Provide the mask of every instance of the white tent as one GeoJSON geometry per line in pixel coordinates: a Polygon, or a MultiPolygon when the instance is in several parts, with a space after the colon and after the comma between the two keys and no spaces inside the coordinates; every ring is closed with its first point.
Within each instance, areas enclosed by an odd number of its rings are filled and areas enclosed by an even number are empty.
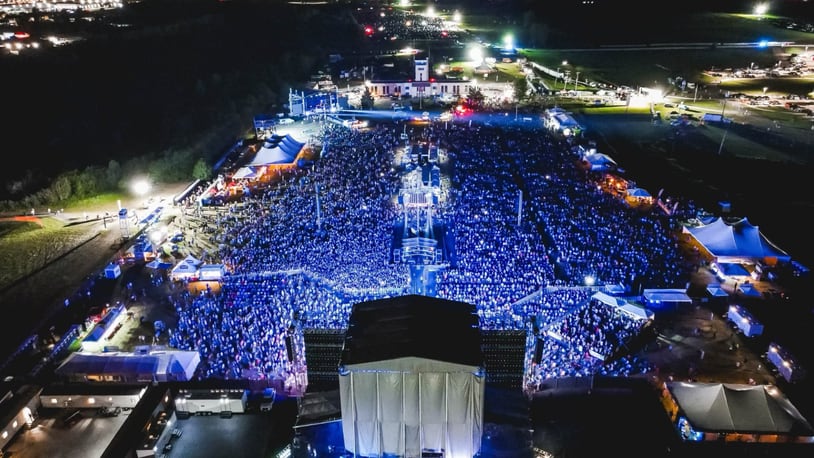
{"type": "Polygon", "coordinates": [[[277,164],[289,164],[294,162],[296,157],[291,155],[278,146],[271,148],[266,148],[264,145],[257,153],[253,160],[248,165],[248,167],[261,166],[277,164]]]}
{"type": "Polygon", "coordinates": [[[708,251],[710,255],[718,261],[759,260],[772,264],[779,261],[786,262],[790,261],[790,256],[767,239],[761,232],[758,226],[754,226],[745,218],[729,224],[719,217],[709,223],[694,227],[686,227],[682,230],[690,235],[708,251]]]}
{"type": "Polygon", "coordinates": [[[201,261],[189,254],[184,260],[180,262],[171,270],[170,275],[171,279],[176,280],[180,280],[189,279],[197,276],[198,272],[198,267],[201,263],[201,261]]]}
{"type": "MultiPolygon", "coordinates": [[[[792,403],[774,385],[752,385],[708,383],[673,382],[667,384],[667,388],[682,415],[694,431],[704,434],[715,433],[710,439],[719,439],[718,433],[739,434],[747,434],[761,436],[793,436],[811,439],[814,433],[811,426],[792,403]]],[[[767,438],[767,441],[781,441],[777,439],[767,438]]]]}
{"type": "Polygon", "coordinates": [[[647,198],[652,198],[651,194],[646,190],[642,188],[637,188],[628,188],[626,192],[628,197],[638,198],[642,199],[647,198]]]}
{"type": "Polygon", "coordinates": [[[617,169],[617,163],[609,156],[605,154],[592,151],[591,153],[584,156],[583,161],[589,166],[590,170],[597,171],[607,171],[617,169]]]}
{"type": "Polygon", "coordinates": [[[761,297],[762,293],[752,284],[747,282],[739,285],[738,287],[738,291],[746,296],[761,297]]]}
{"type": "Polygon", "coordinates": [[[252,167],[279,164],[289,164],[294,163],[299,153],[305,145],[305,143],[300,142],[289,135],[281,136],[275,135],[265,142],[257,153],[254,158],[246,167],[252,167]]]}
{"type": "Polygon", "coordinates": [[[729,293],[725,290],[724,290],[721,284],[717,283],[708,284],[706,288],[707,293],[712,297],[729,298],[729,293]]]}
{"type": "Polygon", "coordinates": [[[653,312],[647,310],[643,307],[630,303],[623,299],[609,295],[598,290],[591,298],[611,306],[624,313],[634,318],[648,320],[653,318],[654,316],[653,312]]]}
{"type": "Polygon", "coordinates": [[[203,281],[216,281],[222,279],[226,272],[225,265],[223,264],[202,264],[198,270],[198,278],[203,281]]]}
{"type": "Polygon", "coordinates": [[[642,295],[644,302],[648,307],[659,308],[674,308],[684,304],[692,304],[692,299],[684,289],[671,289],[644,289],[642,295]]]}

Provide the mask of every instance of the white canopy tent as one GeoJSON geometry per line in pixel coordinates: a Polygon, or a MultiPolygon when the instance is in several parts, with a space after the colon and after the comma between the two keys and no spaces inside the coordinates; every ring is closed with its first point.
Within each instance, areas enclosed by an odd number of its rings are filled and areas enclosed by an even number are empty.
{"type": "Polygon", "coordinates": [[[767,442],[781,442],[775,437],[783,436],[792,441],[798,438],[808,442],[814,437],[814,430],[793,404],[774,385],[752,385],[708,383],[673,382],[667,384],[668,391],[692,429],[714,440],[720,438],[719,433],[729,434],[750,435],[760,442],[762,437],[767,442]]]}
{"type": "Polygon", "coordinates": [[[632,304],[621,298],[615,297],[599,291],[594,294],[591,298],[608,305],[612,306],[618,310],[634,318],[648,320],[653,318],[654,316],[653,312],[647,310],[643,307],[632,304]]]}
{"type": "Polygon", "coordinates": [[[191,255],[188,255],[184,260],[180,262],[171,270],[170,275],[171,279],[176,280],[183,280],[192,278],[197,276],[198,270],[198,266],[200,266],[202,262],[191,255]]]}
{"type": "Polygon", "coordinates": [[[691,305],[693,301],[684,289],[676,289],[667,288],[663,289],[644,289],[642,296],[644,303],[647,307],[659,309],[675,308],[684,305],[691,305]]]}
{"type": "Polygon", "coordinates": [[[761,261],[771,264],[790,261],[790,256],[771,242],[763,235],[758,226],[752,225],[745,217],[733,223],[726,222],[723,218],[718,217],[707,224],[693,227],[684,227],[684,232],[692,236],[716,261],[723,262],[730,261],[734,262],[741,261],[761,261]]]}

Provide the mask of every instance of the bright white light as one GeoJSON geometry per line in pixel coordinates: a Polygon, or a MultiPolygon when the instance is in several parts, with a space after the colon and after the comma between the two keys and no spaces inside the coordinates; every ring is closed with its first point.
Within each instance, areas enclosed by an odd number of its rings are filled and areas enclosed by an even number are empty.
{"type": "Polygon", "coordinates": [[[767,13],[768,9],[768,3],[760,3],[755,6],[754,10],[754,14],[760,16],[761,16],[767,13]]]}
{"type": "Polygon", "coordinates": [[[428,17],[435,17],[435,11],[433,7],[431,6],[427,8],[425,15],[428,17]]]}
{"type": "Polygon", "coordinates": [[[137,179],[131,183],[131,188],[134,193],[141,196],[146,195],[150,190],[150,186],[149,182],[145,179],[137,179]]]}
{"type": "Polygon", "coordinates": [[[459,11],[455,11],[453,14],[453,21],[457,23],[460,23],[462,19],[462,16],[460,12],[459,11]]]}
{"type": "Polygon", "coordinates": [[[595,279],[593,276],[589,275],[584,277],[585,285],[590,286],[594,285],[595,281],[595,279]]]}
{"type": "Polygon", "coordinates": [[[469,50],[468,54],[470,58],[470,60],[476,63],[476,64],[480,64],[483,60],[483,52],[481,48],[479,47],[474,47],[469,50]]]}
{"type": "Polygon", "coordinates": [[[503,39],[503,46],[505,50],[510,50],[514,49],[514,42],[513,37],[511,34],[507,34],[503,39]]]}
{"type": "Polygon", "coordinates": [[[410,6],[410,1],[408,0],[400,0],[400,6],[405,7],[410,6]]]}

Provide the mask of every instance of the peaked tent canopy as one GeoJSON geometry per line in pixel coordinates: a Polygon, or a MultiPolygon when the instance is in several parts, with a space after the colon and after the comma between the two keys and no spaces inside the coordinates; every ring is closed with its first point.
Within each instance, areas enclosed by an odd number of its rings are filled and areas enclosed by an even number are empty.
{"type": "Polygon", "coordinates": [[[592,152],[584,156],[583,160],[588,167],[592,170],[603,171],[612,170],[616,168],[617,164],[612,158],[605,154],[596,152],[592,152]]]}
{"type": "Polygon", "coordinates": [[[629,197],[644,198],[648,198],[652,197],[650,193],[646,190],[642,188],[630,188],[626,190],[629,197]]]}
{"type": "Polygon", "coordinates": [[[801,436],[814,436],[814,429],[791,402],[775,387],[770,385],[754,385],[710,383],[673,382],[666,386],[694,429],[706,432],[755,433],[762,434],[779,434],[801,436]]]}
{"type": "Polygon", "coordinates": [[[707,285],[706,290],[709,295],[713,297],[729,297],[729,293],[723,289],[722,284],[711,284],[707,285]]]}
{"type": "Polygon", "coordinates": [[[695,227],[685,227],[684,231],[688,233],[706,249],[716,260],[737,259],[762,260],[768,262],[777,261],[790,262],[790,256],[767,239],[760,231],[758,226],[753,225],[745,218],[731,225],[719,217],[708,224],[695,227]]]}
{"type": "Polygon", "coordinates": [[[289,164],[295,161],[296,157],[286,152],[278,146],[271,148],[266,148],[264,145],[257,153],[252,161],[246,167],[250,167],[280,164],[289,164]]]}
{"type": "Polygon", "coordinates": [[[202,263],[202,262],[190,254],[185,259],[180,262],[171,270],[170,275],[174,280],[180,280],[191,277],[197,274],[198,268],[202,263]]]}
{"type": "Polygon", "coordinates": [[[288,134],[284,136],[274,135],[265,141],[263,145],[254,158],[246,167],[252,167],[279,164],[289,164],[294,163],[301,150],[306,144],[298,141],[288,134]]]}
{"type": "Polygon", "coordinates": [[[738,286],[738,291],[747,296],[760,297],[763,295],[753,284],[749,283],[744,283],[738,286]]]}

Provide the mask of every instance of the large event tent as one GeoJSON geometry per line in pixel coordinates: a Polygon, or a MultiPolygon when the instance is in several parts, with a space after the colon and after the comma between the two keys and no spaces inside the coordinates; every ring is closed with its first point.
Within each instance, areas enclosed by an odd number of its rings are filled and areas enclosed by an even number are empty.
{"type": "Polygon", "coordinates": [[[814,442],[814,429],[791,402],[784,396],[776,386],[771,385],[671,382],[665,385],[664,395],[668,401],[665,405],[672,406],[675,421],[679,424],[683,436],[689,440],[717,440],[722,439],[755,442],[814,442]]]}
{"type": "Polygon", "coordinates": [[[476,456],[480,450],[483,425],[483,410],[485,387],[484,356],[480,346],[481,339],[475,307],[466,303],[416,295],[363,302],[353,306],[339,365],[339,379],[343,432],[345,448],[358,456],[421,456],[424,451],[444,452],[445,456],[476,456]]]}
{"type": "Polygon", "coordinates": [[[261,169],[264,167],[276,165],[286,165],[295,163],[305,144],[293,138],[289,133],[285,135],[273,135],[266,139],[251,161],[236,171],[232,178],[237,179],[253,179],[262,174],[261,169]]]}
{"type": "Polygon", "coordinates": [[[719,217],[709,223],[694,227],[685,227],[683,231],[694,238],[717,262],[736,261],[760,261],[772,264],[790,261],[790,256],[767,239],[760,231],[758,226],[752,225],[745,217],[733,223],[728,223],[719,217]]]}
{"type": "Polygon", "coordinates": [[[266,140],[251,162],[246,166],[250,167],[280,164],[289,164],[295,162],[297,156],[305,144],[294,139],[288,134],[284,136],[273,136],[266,140]]]}

